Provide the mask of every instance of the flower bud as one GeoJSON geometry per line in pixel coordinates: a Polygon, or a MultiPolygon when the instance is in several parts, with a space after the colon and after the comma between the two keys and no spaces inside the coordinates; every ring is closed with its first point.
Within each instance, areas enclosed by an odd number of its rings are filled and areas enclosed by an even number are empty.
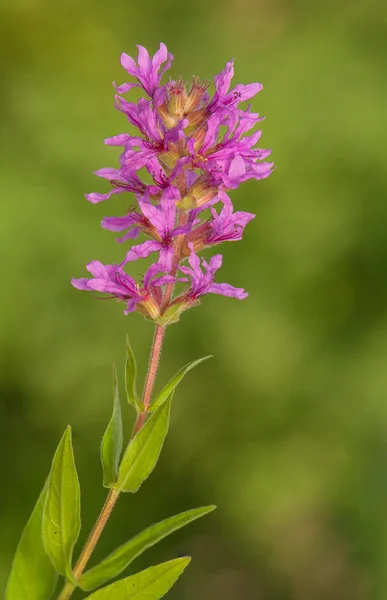
{"type": "Polygon", "coordinates": [[[185,106],[185,110],[186,114],[190,113],[199,107],[203,99],[205,93],[210,84],[205,80],[202,84],[199,78],[194,76],[192,85],[187,98],[185,106]]]}
{"type": "Polygon", "coordinates": [[[175,82],[171,82],[167,85],[168,105],[169,113],[175,117],[182,118],[186,103],[187,95],[186,88],[183,80],[180,78],[175,82]]]}
{"type": "Polygon", "coordinates": [[[181,209],[187,210],[199,207],[210,201],[217,195],[218,191],[217,187],[213,185],[208,175],[204,172],[188,190],[187,194],[178,205],[181,209]]]}

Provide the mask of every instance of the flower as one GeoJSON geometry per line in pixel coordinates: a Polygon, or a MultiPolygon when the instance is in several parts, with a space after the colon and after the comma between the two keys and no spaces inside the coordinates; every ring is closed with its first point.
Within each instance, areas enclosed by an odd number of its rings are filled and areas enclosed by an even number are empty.
{"type": "Polygon", "coordinates": [[[224,110],[235,109],[238,104],[252,98],[263,89],[262,83],[254,83],[247,85],[239,84],[229,91],[230,84],[234,74],[234,61],[229,61],[220,73],[214,77],[214,82],[216,90],[215,93],[208,106],[208,110],[213,113],[217,110],[224,110]]]}
{"type": "Polygon", "coordinates": [[[251,213],[241,211],[233,212],[233,206],[229,197],[225,192],[219,192],[219,197],[223,202],[223,207],[219,215],[214,208],[211,208],[211,212],[213,219],[209,224],[210,230],[205,240],[205,245],[211,245],[220,243],[224,241],[237,241],[242,239],[244,229],[249,222],[256,217],[251,213]]]}
{"type": "Polygon", "coordinates": [[[118,87],[117,90],[120,94],[128,91],[133,87],[141,86],[151,98],[153,97],[160,83],[161,77],[164,72],[169,69],[173,59],[173,55],[168,52],[165,44],[161,43],[159,49],[151,59],[147,50],[142,46],[138,44],[138,56],[137,63],[131,57],[124,53],[121,56],[121,64],[126,71],[137,79],[139,83],[126,83],[118,87]],[[166,63],[162,69],[160,66],[166,63]]]}
{"type": "Polygon", "coordinates": [[[147,241],[136,246],[132,246],[127,254],[123,264],[137,259],[146,257],[153,252],[160,251],[159,261],[167,271],[171,269],[174,250],[174,237],[188,232],[192,226],[192,222],[182,225],[176,226],[176,200],[180,199],[178,195],[177,199],[170,188],[165,190],[161,198],[160,206],[155,206],[143,199],[139,199],[139,204],[143,214],[148,220],[152,227],[148,232],[156,239],[147,241]]]}
{"type": "Polygon", "coordinates": [[[147,186],[140,180],[135,171],[126,169],[102,168],[94,172],[98,176],[109,180],[114,187],[106,194],[94,193],[85,194],[86,199],[95,204],[108,199],[113,195],[121,193],[126,191],[138,194],[142,194],[146,192],[147,186]]]}
{"type": "Polygon", "coordinates": [[[142,312],[146,312],[151,318],[156,318],[160,315],[159,308],[160,292],[156,289],[167,283],[173,283],[177,280],[170,275],[165,275],[156,279],[156,278],[163,270],[162,266],[156,263],[151,266],[144,275],[142,287],[118,265],[105,265],[98,261],[92,261],[85,266],[89,272],[93,275],[93,278],[81,278],[77,279],[73,278],[71,282],[73,286],[80,290],[89,291],[95,291],[109,294],[112,297],[127,304],[124,314],[135,311],[138,304],[142,304],[142,312]]]}
{"type": "Polygon", "coordinates": [[[191,278],[191,287],[184,295],[187,300],[194,301],[204,294],[213,293],[236,298],[241,300],[246,298],[249,294],[242,288],[238,288],[226,283],[214,283],[215,272],[219,269],[222,264],[222,255],[218,254],[210,258],[209,264],[203,257],[202,262],[205,272],[202,271],[199,258],[191,246],[191,253],[188,261],[191,267],[183,266],[179,267],[180,271],[187,275],[191,278]]]}
{"type": "Polygon", "coordinates": [[[196,253],[204,248],[227,241],[238,241],[242,239],[244,229],[249,222],[256,217],[254,214],[241,211],[233,212],[233,205],[228,195],[223,191],[219,191],[217,198],[223,202],[223,207],[219,215],[212,206],[210,210],[212,218],[202,223],[197,218],[194,222],[199,221],[200,224],[189,233],[186,237],[183,249],[184,256],[188,256],[190,253],[191,244],[196,253]]]}

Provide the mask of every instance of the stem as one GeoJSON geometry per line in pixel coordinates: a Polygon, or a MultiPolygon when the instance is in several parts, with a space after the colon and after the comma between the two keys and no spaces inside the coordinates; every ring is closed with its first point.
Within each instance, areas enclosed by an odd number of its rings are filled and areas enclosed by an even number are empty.
{"type": "Polygon", "coordinates": [[[155,330],[151,353],[149,361],[148,370],[144,387],[143,396],[143,401],[144,407],[143,411],[139,413],[133,429],[132,437],[134,437],[144,424],[146,419],[157,372],[159,364],[162,346],[166,329],[160,325],[156,325],[155,330]]]}
{"type": "MultiPolygon", "coordinates": [[[[130,440],[134,437],[139,430],[143,427],[147,416],[158,367],[165,333],[165,327],[157,325],[155,331],[153,342],[151,350],[147,375],[144,387],[143,398],[144,410],[138,415],[130,440]]],[[[109,492],[104,505],[75,566],[73,571],[74,577],[78,582],[90,558],[106,524],[120,495],[120,491],[112,489],[109,492]]],[[[58,597],[58,600],[68,600],[71,596],[77,586],[69,581],[67,581],[58,597]]]]}

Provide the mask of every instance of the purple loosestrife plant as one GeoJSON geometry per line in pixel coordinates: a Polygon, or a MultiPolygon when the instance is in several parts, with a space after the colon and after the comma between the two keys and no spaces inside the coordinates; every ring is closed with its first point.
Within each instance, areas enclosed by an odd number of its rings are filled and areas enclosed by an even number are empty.
{"type": "Polygon", "coordinates": [[[107,145],[122,147],[119,168],[100,168],[95,174],[110,181],[111,189],[107,193],[93,192],[85,196],[93,205],[123,193],[132,193],[132,208],[121,215],[104,217],[102,228],[121,234],[116,240],[124,246],[121,264],[107,265],[93,259],[86,267],[91,277],[72,279],[73,286],[81,290],[100,293],[123,303],[125,315],[137,311],[156,326],[142,398],[136,392],[136,362],[128,340],[126,348],[126,396],[136,412],[136,419],[128,445],[123,453],[123,435],[117,376],[114,368],[114,397],[113,414],[102,439],[101,452],[104,485],[109,491],[104,507],[74,567],[71,555],[80,530],[80,489],[73,455],[70,427],[64,434],[53,459],[51,471],[18,546],[6,592],[6,600],[47,600],[52,597],[58,574],[66,579],[57,600],[68,600],[77,587],[87,592],[100,588],[86,597],[92,600],[158,599],[165,595],[189,562],[188,556],[166,562],[102,587],[109,580],[117,577],[143,551],[177,529],[213,510],[214,506],[192,509],[151,526],[118,548],[98,564],[86,570],[91,555],[119,496],[124,492],[136,492],[155,467],[168,429],[171,400],[176,387],[186,373],[204,358],[184,366],[155,398],[153,389],[166,327],[178,321],[184,311],[198,305],[203,294],[213,293],[242,300],[248,296],[244,289],[215,281],[223,256],[215,253],[207,262],[199,253],[227,241],[241,241],[246,226],[255,216],[249,212],[235,211],[228,193],[250,178],[263,179],[271,175],[273,163],[265,161],[271,152],[256,147],[262,132],[253,128],[263,119],[242,104],[255,96],[263,87],[257,83],[232,87],[234,70],[232,61],[214,79],[215,92],[210,96],[208,83],[194,77],[190,85],[180,79],[161,84],[162,76],[174,59],[162,43],[152,59],[145,48],[139,46],[137,62],[126,54],[121,55],[121,65],[135,81],[116,86],[115,105],[138,130],[138,135],[119,134],[104,140],[107,145]],[[138,282],[125,271],[127,264],[149,256],[154,260],[138,282]],[[145,95],[135,104],[122,97],[134,87],[141,88],[145,95]],[[136,243],[140,234],[146,238],[136,243]]]}

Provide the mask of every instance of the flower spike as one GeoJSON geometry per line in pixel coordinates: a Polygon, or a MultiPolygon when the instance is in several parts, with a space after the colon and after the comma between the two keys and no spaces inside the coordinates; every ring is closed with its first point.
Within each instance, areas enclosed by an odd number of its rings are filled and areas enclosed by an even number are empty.
{"type": "Polygon", "coordinates": [[[201,251],[227,241],[241,241],[247,224],[256,216],[250,212],[236,211],[227,192],[237,188],[248,179],[265,179],[272,173],[274,164],[266,160],[272,151],[256,147],[263,133],[256,127],[263,119],[248,106],[244,108],[243,103],[252,99],[263,88],[260,83],[232,85],[234,62],[230,61],[214,79],[214,94],[208,94],[208,83],[194,77],[190,86],[181,77],[161,85],[162,74],[171,66],[173,58],[163,43],[152,58],[144,47],[138,46],[137,62],[125,53],[121,57],[121,65],[136,81],[115,87],[115,106],[139,132],[135,136],[125,132],[106,139],[106,145],[122,147],[119,168],[101,168],[95,174],[109,181],[111,189],[105,192],[87,194],[86,198],[93,204],[127,193],[134,194],[124,215],[104,217],[101,224],[104,229],[122,233],[116,241],[127,246],[121,265],[106,265],[94,260],[87,267],[93,278],[73,279],[73,285],[82,290],[103,292],[126,303],[126,314],[135,310],[158,323],[175,322],[183,311],[197,304],[201,296],[211,293],[242,299],[247,297],[246,290],[215,281],[215,274],[222,262],[222,255],[218,254],[206,261],[198,256],[201,251]],[[155,255],[155,260],[145,274],[142,282],[137,282],[124,271],[126,264],[155,255]],[[132,103],[122,96],[133,87],[141,87],[147,96],[132,103]],[[180,295],[173,296],[174,286],[181,281],[189,284],[180,295]],[[132,244],[140,235],[146,238],[132,244]],[[179,270],[184,277],[176,277],[179,270]],[[145,180],[151,176],[153,183],[145,180]]]}

